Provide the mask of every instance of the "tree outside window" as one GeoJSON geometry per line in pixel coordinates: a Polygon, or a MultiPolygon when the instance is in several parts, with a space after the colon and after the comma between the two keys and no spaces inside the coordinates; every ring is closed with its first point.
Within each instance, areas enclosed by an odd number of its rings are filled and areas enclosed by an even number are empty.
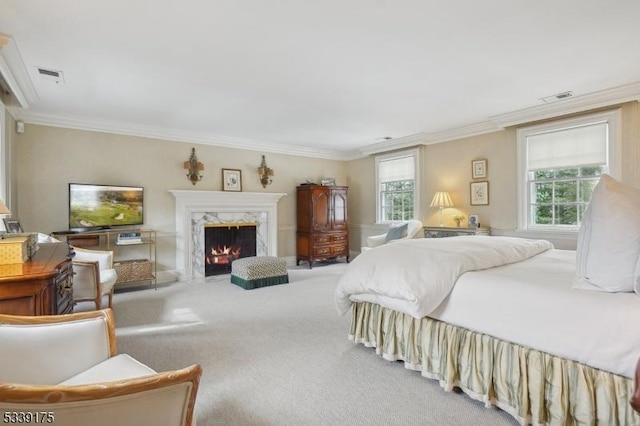
{"type": "Polygon", "coordinates": [[[603,171],[603,166],[577,168],[537,170],[530,173],[531,215],[531,224],[536,225],[552,225],[576,227],[580,224],[585,210],[591,198],[592,193],[603,171]]]}
{"type": "Polygon", "coordinates": [[[386,182],[381,184],[381,218],[385,221],[402,221],[409,220],[414,218],[414,194],[415,184],[413,180],[386,182]]]}

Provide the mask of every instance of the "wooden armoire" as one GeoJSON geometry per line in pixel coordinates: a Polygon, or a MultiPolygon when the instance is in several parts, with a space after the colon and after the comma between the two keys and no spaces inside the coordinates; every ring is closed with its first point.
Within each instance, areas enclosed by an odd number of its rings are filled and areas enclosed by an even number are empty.
{"type": "Polygon", "coordinates": [[[315,260],[330,260],[343,257],[349,262],[349,234],[347,220],[347,194],[348,188],[344,186],[324,186],[312,184],[305,184],[297,187],[297,227],[296,238],[297,254],[296,265],[302,260],[307,260],[310,269],[315,260]]]}

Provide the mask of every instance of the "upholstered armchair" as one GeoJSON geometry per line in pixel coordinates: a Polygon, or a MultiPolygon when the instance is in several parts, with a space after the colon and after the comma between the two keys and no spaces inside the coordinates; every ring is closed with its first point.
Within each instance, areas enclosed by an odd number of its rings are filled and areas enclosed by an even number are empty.
{"type": "Polygon", "coordinates": [[[74,274],[73,283],[73,296],[74,302],[85,301],[94,301],[97,310],[102,309],[102,304],[103,296],[108,296],[108,307],[112,309],[112,303],[114,287],[117,280],[117,274],[113,266],[113,251],[93,250],[73,247],[75,254],[72,261],[74,274]]]}
{"type": "Polygon", "coordinates": [[[419,220],[411,220],[403,222],[391,224],[385,233],[368,237],[367,240],[367,247],[362,247],[362,251],[377,247],[393,241],[422,237],[423,223],[419,220]]]}
{"type": "Polygon", "coordinates": [[[25,317],[0,314],[0,413],[28,413],[41,416],[38,420],[25,423],[47,423],[65,425],[171,425],[190,426],[195,424],[193,413],[202,368],[197,364],[175,371],[157,372],[126,354],[117,354],[114,320],[111,309],[62,315],[25,317]]]}

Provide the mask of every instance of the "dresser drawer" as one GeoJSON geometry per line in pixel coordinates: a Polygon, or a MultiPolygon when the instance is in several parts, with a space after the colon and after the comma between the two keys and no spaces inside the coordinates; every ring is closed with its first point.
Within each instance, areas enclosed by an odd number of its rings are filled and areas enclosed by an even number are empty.
{"type": "Polygon", "coordinates": [[[347,235],[348,234],[338,234],[332,236],[332,242],[337,243],[342,243],[346,242],[348,238],[347,235]]]}
{"type": "Polygon", "coordinates": [[[313,239],[315,244],[328,244],[332,242],[332,236],[329,234],[324,234],[320,235],[314,235],[313,239]]]}
{"type": "Polygon", "coordinates": [[[347,252],[347,246],[343,244],[341,244],[337,245],[331,246],[331,254],[334,256],[341,255],[345,255],[347,252]]]}
{"type": "Polygon", "coordinates": [[[326,234],[314,235],[313,240],[315,244],[326,244],[345,243],[348,239],[348,235],[345,233],[336,233],[332,234],[326,234]]]}
{"type": "Polygon", "coordinates": [[[314,247],[313,251],[313,255],[314,257],[318,257],[331,256],[332,251],[332,247],[330,246],[323,246],[319,247],[314,247]]]}

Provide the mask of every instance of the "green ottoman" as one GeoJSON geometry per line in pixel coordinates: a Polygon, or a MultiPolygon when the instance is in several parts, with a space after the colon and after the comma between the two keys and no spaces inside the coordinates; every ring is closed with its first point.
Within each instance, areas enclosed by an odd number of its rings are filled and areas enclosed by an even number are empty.
{"type": "Polygon", "coordinates": [[[247,257],[238,259],[232,262],[231,267],[231,282],[245,289],[252,289],[279,284],[288,283],[289,281],[285,260],[276,257],[268,256],[259,256],[255,257],[247,257]]]}

